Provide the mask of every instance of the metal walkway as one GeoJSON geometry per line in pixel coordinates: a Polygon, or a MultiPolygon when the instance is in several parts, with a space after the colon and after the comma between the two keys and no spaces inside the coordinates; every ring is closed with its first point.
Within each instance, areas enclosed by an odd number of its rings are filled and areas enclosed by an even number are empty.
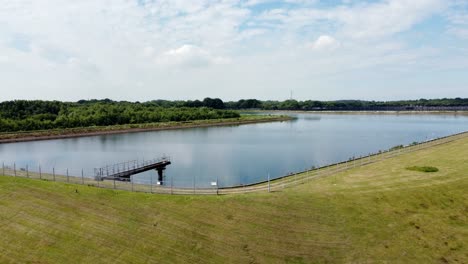
{"type": "Polygon", "coordinates": [[[163,157],[158,159],[139,161],[138,160],[130,161],[125,162],[94,169],[95,175],[95,180],[108,180],[129,181],[131,180],[131,176],[137,174],[147,171],[152,170],[156,170],[158,174],[158,181],[161,182],[163,181],[163,172],[166,168],[171,162],[169,157],[163,157]]]}

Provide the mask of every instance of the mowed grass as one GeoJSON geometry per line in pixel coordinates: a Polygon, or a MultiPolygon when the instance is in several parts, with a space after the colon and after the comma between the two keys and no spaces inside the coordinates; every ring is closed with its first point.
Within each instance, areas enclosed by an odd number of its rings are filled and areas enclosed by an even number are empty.
{"type": "Polygon", "coordinates": [[[222,196],[181,196],[157,195],[100,189],[92,187],[0,176],[0,263],[242,263],[468,263],[468,137],[454,142],[407,154],[316,180],[277,192],[222,196]],[[429,173],[407,170],[410,166],[433,166],[439,168],[438,172],[429,173]]]}

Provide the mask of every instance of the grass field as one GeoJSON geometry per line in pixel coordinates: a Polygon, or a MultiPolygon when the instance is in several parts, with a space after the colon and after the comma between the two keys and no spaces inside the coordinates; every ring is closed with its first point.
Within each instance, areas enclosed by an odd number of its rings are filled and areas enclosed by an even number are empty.
{"type": "Polygon", "coordinates": [[[468,137],[454,142],[406,154],[323,178],[277,192],[219,196],[182,196],[156,195],[109,190],[77,185],[0,176],[0,263],[18,262],[25,263],[344,263],[468,263],[468,137]],[[440,171],[427,173],[405,169],[414,166],[436,166],[440,171]]]}

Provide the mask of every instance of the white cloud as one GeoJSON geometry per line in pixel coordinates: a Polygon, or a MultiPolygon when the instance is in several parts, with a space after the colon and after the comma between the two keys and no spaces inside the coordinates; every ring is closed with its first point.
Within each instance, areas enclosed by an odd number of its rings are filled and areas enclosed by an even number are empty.
{"type": "Polygon", "coordinates": [[[431,15],[444,9],[446,5],[445,1],[437,0],[414,0],[410,1],[402,0],[390,0],[379,3],[359,6],[354,6],[347,8],[341,8],[332,13],[331,17],[339,21],[344,24],[343,31],[345,34],[354,38],[374,38],[391,35],[397,33],[408,30],[414,25],[420,22],[431,15]]]}
{"type": "Polygon", "coordinates": [[[199,47],[193,45],[189,45],[185,44],[175,49],[171,49],[165,52],[161,55],[156,58],[156,63],[160,65],[173,65],[185,67],[192,67],[196,68],[208,66],[214,64],[226,64],[229,60],[225,58],[218,56],[214,56],[207,51],[199,47]]]}
{"type": "Polygon", "coordinates": [[[314,42],[311,44],[312,49],[320,51],[330,51],[335,49],[339,47],[341,45],[340,44],[337,40],[330,36],[326,35],[322,35],[314,42]]]}
{"type": "Polygon", "coordinates": [[[468,10],[468,1],[462,1],[453,1],[450,6],[450,8],[447,13],[447,18],[450,23],[448,27],[448,32],[456,36],[464,39],[468,39],[468,13],[465,11],[468,10]]]}
{"type": "Polygon", "coordinates": [[[244,2],[243,1],[242,5],[248,7],[249,7],[257,5],[266,3],[275,1],[273,0],[248,0],[244,2]]]}

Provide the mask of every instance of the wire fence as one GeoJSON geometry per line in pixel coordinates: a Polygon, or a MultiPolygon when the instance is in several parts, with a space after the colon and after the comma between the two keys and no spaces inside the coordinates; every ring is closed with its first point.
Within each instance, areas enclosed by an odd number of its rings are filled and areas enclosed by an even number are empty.
{"type": "MultiPolygon", "coordinates": [[[[194,180],[192,187],[178,187],[174,186],[173,178],[166,178],[164,182],[151,179],[149,183],[137,183],[130,178],[130,181],[108,180],[103,180],[97,176],[95,171],[60,169],[54,168],[47,170],[38,165],[37,168],[31,168],[27,166],[18,168],[15,163],[11,164],[2,163],[1,174],[7,176],[18,177],[91,186],[101,188],[139,192],[162,194],[193,195],[207,195],[234,194],[254,192],[268,192],[281,190],[286,188],[304,183],[312,179],[329,176],[340,172],[374,163],[400,155],[432,147],[468,137],[468,131],[461,133],[404,146],[395,147],[391,149],[351,159],[344,161],[323,166],[273,179],[267,178],[265,181],[250,185],[219,188],[217,181],[210,182],[210,187],[197,187],[194,180]]],[[[138,161],[134,162],[135,166],[138,166],[138,161]]],[[[144,160],[142,164],[147,164],[144,160]]],[[[126,165],[122,165],[123,170],[126,165]]]]}

